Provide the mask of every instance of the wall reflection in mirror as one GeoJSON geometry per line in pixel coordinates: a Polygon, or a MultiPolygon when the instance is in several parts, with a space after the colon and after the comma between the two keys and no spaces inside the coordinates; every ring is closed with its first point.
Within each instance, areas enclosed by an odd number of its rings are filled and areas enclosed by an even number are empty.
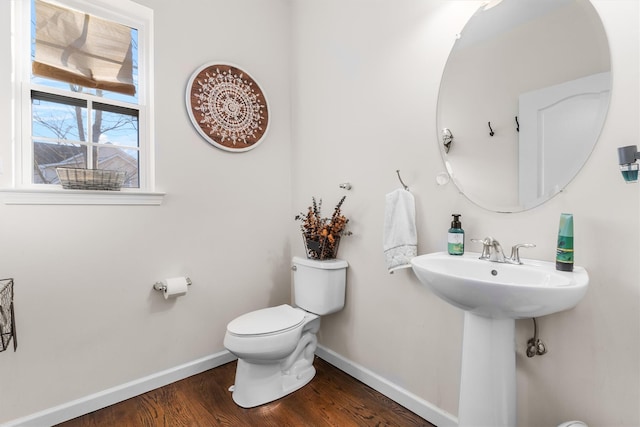
{"type": "Polygon", "coordinates": [[[611,88],[611,72],[609,48],[603,25],[595,9],[588,0],[503,0],[497,4],[490,3],[479,8],[466,25],[456,41],[445,66],[438,97],[437,120],[439,145],[447,168],[455,183],[469,200],[487,209],[500,212],[517,212],[540,205],[563,189],[580,171],[593,149],[602,129],[608,108],[611,88]],[[445,131],[456,136],[444,146],[445,131]]]}

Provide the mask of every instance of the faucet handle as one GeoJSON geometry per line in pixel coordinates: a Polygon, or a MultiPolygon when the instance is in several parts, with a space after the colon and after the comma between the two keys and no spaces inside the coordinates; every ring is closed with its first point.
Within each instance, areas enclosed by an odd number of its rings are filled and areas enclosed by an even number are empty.
{"type": "Polygon", "coordinates": [[[483,245],[482,253],[479,259],[489,259],[491,255],[491,248],[495,241],[492,237],[486,237],[483,239],[471,239],[472,242],[484,244],[483,245]]]}
{"type": "Polygon", "coordinates": [[[524,247],[525,248],[532,248],[537,246],[535,244],[527,243],[520,243],[522,244],[517,244],[512,247],[512,249],[510,258],[510,262],[516,264],[522,264],[521,259],[520,261],[519,249],[524,247]]]}

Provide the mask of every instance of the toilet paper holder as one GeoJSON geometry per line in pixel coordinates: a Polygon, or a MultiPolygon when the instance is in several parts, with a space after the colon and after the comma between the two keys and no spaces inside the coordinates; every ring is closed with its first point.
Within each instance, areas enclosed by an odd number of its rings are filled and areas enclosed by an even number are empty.
{"type": "MultiPolygon", "coordinates": [[[[163,292],[166,290],[166,285],[163,283],[159,281],[155,283],[154,282],[153,289],[155,290],[163,292]]],[[[187,284],[188,285],[192,285],[192,282],[190,278],[189,277],[185,277],[187,284]]]]}

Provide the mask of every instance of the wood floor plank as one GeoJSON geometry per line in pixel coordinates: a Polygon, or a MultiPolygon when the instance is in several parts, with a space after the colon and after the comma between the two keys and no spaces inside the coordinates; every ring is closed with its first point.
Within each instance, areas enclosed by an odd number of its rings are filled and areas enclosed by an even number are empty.
{"type": "Polygon", "coordinates": [[[241,427],[247,426],[278,427],[436,427],[415,414],[321,359],[316,358],[314,362],[317,372],[310,384],[283,398],[256,408],[240,408],[233,401],[228,389],[234,382],[236,362],[232,362],[100,410],[63,423],[57,427],[201,427],[218,426],[241,427]]]}

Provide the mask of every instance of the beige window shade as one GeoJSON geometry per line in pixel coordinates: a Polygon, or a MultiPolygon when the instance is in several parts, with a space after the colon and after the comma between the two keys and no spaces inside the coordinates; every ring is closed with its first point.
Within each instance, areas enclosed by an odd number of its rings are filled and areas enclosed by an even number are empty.
{"type": "Polygon", "coordinates": [[[130,95],[136,94],[132,74],[132,52],[131,29],[127,26],[101,19],[91,15],[59,7],[42,1],[36,0],[36,38],[35,59],[32,64],[33,74],[87,87],[107,90],[130,95]]]}

